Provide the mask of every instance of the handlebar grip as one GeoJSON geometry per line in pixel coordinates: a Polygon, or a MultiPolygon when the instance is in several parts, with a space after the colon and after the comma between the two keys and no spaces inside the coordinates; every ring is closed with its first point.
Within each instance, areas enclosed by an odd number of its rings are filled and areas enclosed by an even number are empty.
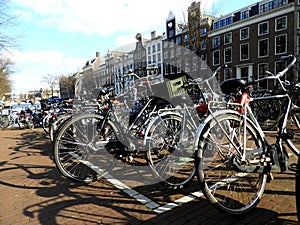
{"type": "Polygon", "coordinates": [[[285,61],[291,58],[293,58],[293,55],[289,54],[291,55],[283,56],[280,58],[282,61],[285,61]]]}

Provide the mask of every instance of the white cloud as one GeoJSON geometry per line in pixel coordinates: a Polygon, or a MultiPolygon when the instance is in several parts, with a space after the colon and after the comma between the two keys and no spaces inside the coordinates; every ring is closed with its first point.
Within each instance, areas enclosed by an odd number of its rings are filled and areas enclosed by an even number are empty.
{"type": "MultiPolygon", "coordinates": [[[[163,0],[165,1],[157,0],[148,1],[136,0],[112,0],[108,1],[90,0],[83,1],[81,0],[50,0],[46,1],[26,0],[13,0],[17,8],[18,6],[18,11],[28,19],[34,20],[44,26],[56,27],[61,30],[69,32],[79,32],[89,34],[98,34],[102,36],[108,36],[120,32],[143,32],[152,29],[156,29],[164,26],[164,22],[168,15],[170,10],[177,15],[181,21],[184,13],[187,17],[187,9],[193,0],[163,0]]],[[[203,8],[207,9],[216,1],[204,0],[202,2],[203,8]]]]}
{"type": "MultiPolygon", "coordinates": [[[[165,29],[165,21],[171,10],[174,13],[178,21],[182,21],[183,14],[187,17],[187,8],[194,0],[154,0],[150,1],[140,0],[112,0],[108,1],[92,0],[49,0],[45,1],[27,0],[12,0],[14,12],[22,20],[45,27],[49,27],[66,32],[76,32],[91,35],[99,35],[108,39],[114,40],[116,46],[107,46],[108,49],[116,47],[122,46],[128,43],[134,43],[136,33],[149,34],[153,30],[165,29]]],[[[45,46],[45,50],[37,51],[14,51],[12,57],[15,61],[17,66],[17,72],[11,76],[14,81],[14,88],[17,92],[35,89],[42,87],[41,78],[48,74],[56,75],[69,74],[75,72],[80,71],[87,58],[79,58],[73,57],[61,52],[48,50],[45,46]]],[[[212,4],[219,0],[202,0],[202,7],[208,10],[212,4]]]]}
{"type": "Polygon", "coordinates": [[[42,77],[49,74],[57,76],[71,74],[80,71],[84,64],[86,60],[85,58],[77,58],[70,56],[66,56],[64,53],[55,51],[41,51],[27,52],[15,51],[11,53],[16,65],[16,73],[11,76],[13,83],[13,89],[18,92],[23,92],[34,89],[38,89],[45,86],[41,81],[42,77]],[[59,71],[59,74],[56,72],[59,71]]]}

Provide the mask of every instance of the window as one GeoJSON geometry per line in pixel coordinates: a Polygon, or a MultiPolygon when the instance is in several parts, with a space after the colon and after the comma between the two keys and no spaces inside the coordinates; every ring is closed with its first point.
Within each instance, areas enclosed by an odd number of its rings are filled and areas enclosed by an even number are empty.
{"type": "Polygon", "coordinates": [[[167,41],[162,42],[164,43],[163,46],[164,44],[164,48],[168,48],[169,46],[169,42],[167,41]]]}
{"type": "Polygon", "coordinates": [[[241,19],[243,20],[249,18],[249,10],[244,10],[246,11],[242,11],[241,14],[241,19]]]}
{"type": "Polygon", "coordinates": [[[198,71],[199,67],[198,69],[199,65],[198,60],[198,56],[194,56],[193,58],[192,67],[192,71],[198,71]]]}
{"type": "Polygon", "coordinates": [[[207,33],[207,29],[206,28],[202,28],[201,30],[201,34],[200,32],[201,36],[205,36],[207,33]]]}
{"type": "Polygon", "coordinates": [[[185,42],[189,40],[189,35],[187,34],[184,35],[184,40],[185,42]]]}
{"type": "Polygon", "coordinates": [[[263,39],[265,40],[259,40],[258,43],[258,57],[264,57],[268,56],[269,52],[268,48],[269,49],[268,39],[263,39]]]}
{"type": "Polygon", "coordinates": [[[232,78],[232,69],[226,68],[228,69],[224,69],[224,78],[225,80],[228,79],[232,78]]]}
{"type": "Polygon", "coordinates": [[[259,78],[264,77],[266,73],[266,72],[268,69],[268,64],[266,63],[262,63],[258,65],[258,74],[259,78]]]}
{"type": "Polygon", "coordinates": [[[169,37],[173,37],[174,35],[174,30],[172,29],[170,30],[169,31],[169,37]]]}
{"type": "Polygon", "coordinates": [[[275,52],[276,56],[278,54],[283,54],[287,52],[287,36],[285,33],[284,35],[276,36],[275,39],[275,52]]]}
{"type": "Polygon", "coordinates": [[[220,36],[216,36],[218,37],[214,37],[213,40],[213,47],[217,47],[220,46],[220,36]]]}
{"type": "Polygon", "coordinates": [[[249,28],[243,28],[245,29],[241,29],[240,32],[240,40],[244,40],[249,38],[249,28]]]}
{"type": "Polygon", "coordinates": [[[249,45],[247,44],[243,44],[241,45],[240,46],[240,59],[241,61],[246,60],[250,59],[249,58],[249,45]]]}
{"type": "Polygon", "coordinates": [[[148,47],[148,54],[151,54],[151,47],[148,47]]]}
{"type": "Polygon", "coordinates": [[[248,81],[249,75],[249,67],[247,66],[243,67],[241,67],[240,70],[240,78],[241,78],[248,81]]]}
{"type": "Polygon", "coordinates": [[[167,59],[168,57],[168,51],[164,51],[164,59],[167,59]]]}
{"type": "Polygon", "coordinates": [[[170,73],[173,74],[175,73],[175,69],[173,65],[170,65],[170,73]]]}
{"type": "Polygon", "coordinates": [[[179,36],[177,37],[176,38],[176,44],[181,44],[181,37],[179,36]]]}
{"type": "Polygon", "coordinates": [[[258,25],[258,35],[261,36],[269,33],[269,23],[267,22],[265,22],[258,25]]]}
{"type": "Polygon", "coordinates": [[[156,63],[156,55],[153,55],[153,59],[152,63],[156,63]]]}
{"type": "Polygon", "coordinates": [[[170,58],[174,58],[174,49],[173,47],[170,51],[170,58]]]}
{"type": "Polygon", "coordinates": [[[233,18],[231,15],[229,18],[228,16],[225,20],[226,25],[229,25],[233,23],[233,18]]]}
{"type": "Polygon", "coordinates": [[[156,46],[154,44],[152,47],[152,53],[155,53],[156,51],[156,46]]]}
{"type": "Polygon", "coordinates": [[[159,42],[157,45],[157,51],[160,52],[161,50],[161,44],[159,42]]]}
{"type": "Polygon", "coordinates": [[[176,55],[179,56],[180,56],[182,51],[181,52],[182,48],[181,46],[177,46],[176,51],[176,55]]]}
{"type": "Polygon", "coordinates": [[[220,22],[218,21],[216,22],[214,22],[213,25],[213,29],[217,29],[220,28],[220,22]]]}
{"type": "Polygon", "coordinates": [[[230,46],[229,48],[225,48],[224,51],[224,63],[226,64],[227,63],[231,63],[232,61],[232,49],[230,46]]]}
{"type": "Polygon", "coordinates": [[[220,63],[220,51],[218,50],[219,51],[214,51],[213,54],[213,65],[216,66],[214,65],[219,65],[220,63]]]}
{"type": "Polygon", "coordinates": [[[229,34],[225,34],[224,37],[224,45],[229,44],[233,43],[232,42],[232,33],[227,33],[229,34]]]}
{"type": "Polygon", "coordinates": [[[148,63],[151,64],[151,56],[148,56],[148,63]]]}
{"type": "MultiPolygon", "coordinates": [[[[267,70],[269,70],[268,68],[268,64],[266,63],[260,63],[262,64],[258,64],[258,78],[263,78],[265,75],[267,70]]],[[[266,81],[260,82],[258,82],[258,86],[264,89],[268,89],[268,85],[269,81],[267,79],[266,81]]]]}
{"type": "Polygon", "coordinates": [[[157,57],[158,55],[158,62],[161,62],[161,53],[158,53],[157,57]]]}
{"type": "Polygon", "coordinates": [[[181,59],[179,60],[177,60],[177,73],[180,73],[181,71],[181,59]]]}
{"type": "Polygon", "coordinates": [[[165,72],[164,70],[165,75],[168,75],[169,73],[169,66],[170,65],[166,64],[165,63],[164,68],[165,72]]]}
{"type": "Polygon", "coordinates": [[[274,1],[269,1],[265,3],[260,4],[259,11],[261,13],[263,13],[271,10],[288,4],[288,0],[272,0],[274,1]]]}
{"type": "Polygon", "coordinates": [[[190,64],[189,60],[186,60],[185,63],[185,72],[190,72],[190,64]]]}
{"type": "Polygon", "coordinates": [[[207,69],[207,58],[206,54],[202,55],[201,56],[201,67],[200,65],[201,69],[207,69]]]}
{"type": "MultiPolygon", "coordinates": [[[[275,63],[275,74],[276,74],[284,69],[287,65],[287,61],[278,61],[276,62],[275,63]]],[[[286,80],[287,73],[286,72],[282,78],[282,80],[286,80]]]]}
{"type": "Polygon", "coordinates": [[[282,17],[275,20],[275,31],[279,31],[284,30],[287,28],[287,17],[285,16],[286,17],[282,17]]]}

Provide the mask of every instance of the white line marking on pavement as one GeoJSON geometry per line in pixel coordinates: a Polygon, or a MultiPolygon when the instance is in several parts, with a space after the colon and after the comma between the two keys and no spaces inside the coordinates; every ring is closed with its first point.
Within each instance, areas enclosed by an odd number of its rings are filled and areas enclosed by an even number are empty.
{"type": "MultiPolygon", "coordinates": [[[[162,206],[143,195],[133,189],[129,187],[119,180],[115,179],[114,177],[109,174],[105,174],[103,177],[110,183],[117,188],[138,201],[144,205],[148,208],[159,214],[163,213],[183,204],[187,203],[203,195],[201,191],[195,192],[174,201],[176,202],[172,203],[169,203],[163,206],[162,206]]],[[[103,173],[103,170],[97,166],[90,162],[82,159],[83,158],[72,152],[70,154],[78,160],[95,171],[95,172],[100,174],[103,173]]]]}

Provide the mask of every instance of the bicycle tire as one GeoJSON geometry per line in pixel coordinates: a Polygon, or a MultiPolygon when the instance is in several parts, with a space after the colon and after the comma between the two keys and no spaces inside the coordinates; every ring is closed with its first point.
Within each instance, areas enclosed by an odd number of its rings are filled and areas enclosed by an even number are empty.
{"type": "Polygon", "coordinates": [[[58,132],[58,131],[62,125],[63,124],[70,118],[71,118],[71,115],[67,114],[69,115],[63,115],[49,125],[49,137],[51,142],[55,141],[56,135],[58,132]]]}
{"type": "MultiPolygon", "coordinates": [[[[243,147],[244,143],[240,141],[244,131],[243,121],[240,115],[235,112],[226,111],[219,111],[216,116],[207,118],[197,132],[195,144],[196,156],[195,163],[197,178],[204,195],[215,207],[222,212],[235,215],[246,213],[254,208],[259,203],[264,191],[267,179],[268,167],[258,165],[258,163],[253,166],[247,167],[237,163],[241,158],[241,156],[236,149],[233,148],[233,142],[236,146],[243,147]],[[229,138],[234,141],[230,143],[229,138]]],[[[255,125],[247,119],[246,123],[247,151],[258,149],[263,149],[265,144],[264,137],[255,125]]]]}
{"type": "Polygon", "coordinates": [[[185,126],[186,132],[182,133],[182,116],[175,114],[168,114],[156,117],[149,126],[149,134],[147,134],[147,149],[146,156],[148,164],[154,176],[162,183],[174,188],[187,186],[192,181],[195,175],[194,159],[193,140],[195,133],[195,129],[189,123],[185,126]]]}
{"type": "Polygon", "coordinates": [[[102,119],[103,121],[103,116],[93,113],[77,114],[66,121],[60,128],[57,134],[53,147],[54,160],[57,167],[61,174],[72,181],[83,183],[89,183],[102,178],[114,167],[117,162],[116,153],[118,146],[113,144],[116,139],[115,127],[112,122],[108,121],[105,125],[104,132],[100,132],[97,126],[102,119]]]}
{"type": "Polygon", "coordinates": [[[260,125],[263,130],[271,130],[275,128],[282,114],[282,107],[277,99],[271,99],[270,100],[266,100],[259,102],[258,107],[257,105],[255,111],[254,109],[255,115],[260,125]]]}
{"type": "Polygon", "coordinates": [[[10,124],[9,116],[1,116],[1,125],[2,129],[6,129],[10,124]]]}

